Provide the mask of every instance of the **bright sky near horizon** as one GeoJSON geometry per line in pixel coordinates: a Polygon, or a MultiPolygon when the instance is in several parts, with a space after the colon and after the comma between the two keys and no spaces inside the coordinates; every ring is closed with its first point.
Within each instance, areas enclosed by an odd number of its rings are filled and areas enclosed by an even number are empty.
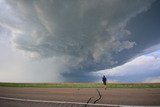
{"type": "Polygon", "coordinates": [[[109,82],[160,82],[160,4],[160,0],[92,0],[92,2],[89,0],[0,0],[0,82],[100,82],[103,75],[107,76],[109,82]]]}

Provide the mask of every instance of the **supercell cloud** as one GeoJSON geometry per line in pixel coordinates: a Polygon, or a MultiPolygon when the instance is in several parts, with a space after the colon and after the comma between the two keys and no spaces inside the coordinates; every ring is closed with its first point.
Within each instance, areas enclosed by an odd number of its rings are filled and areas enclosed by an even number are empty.
{"type": "MultiPolygon", "coordinates": [[[[90,72],[107,69],[109,68],[118,66],[125,63],[135,57],[143,54],[146,49],[157,44],[160,37],[156,36],[156,35],[152,38],[150,38],[154,35],[141,35],[140,33],[141,31],[134,33],[130,29],[134,28],[133,24],[130,22],[140,15],[150,10],[151,6],[156,1],[152,0],[91,0],[39,0],[0,0],[0,21],[1,35],[8,34],[10,35],[10,41],[12,46],[20,51],[22,51],[28,55],[31,59],[31,61],[39,61],[43,62],[42,67],[44,64],[47,69],[48,75],[50,75],[49,71],[50,72],[57,73],[62,76],[68,81],[83,81],[82,77],[87,77],[90,72]],[[56,71],[48,70],[56,68],[56,71]],[[143,43],[143,38],[145,38],[145,43],[143,43]],[[79,78],[75,77],[79,76],[79,78]]],[[[92,77],[88,77],[90,82],[92,77]]],[[[34,69],[32,69],[32,72],[35,72],[34,69]]]]}

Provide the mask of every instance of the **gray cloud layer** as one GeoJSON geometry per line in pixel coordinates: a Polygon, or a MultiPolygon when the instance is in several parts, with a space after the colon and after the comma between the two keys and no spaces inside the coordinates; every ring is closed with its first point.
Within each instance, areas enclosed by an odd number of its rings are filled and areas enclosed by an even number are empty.
{"type": "MultiPolygon", "coordinates": [[[[127,28],[127,24],[132,18],[145,11],[149,8],[153,0],[100,0],[92,0],[92,2],[89,0],[24,0],[9,0],[1,2],[6,5],[1,7],[0,8],[1,10],[5,10],[0,12],[0,26],[11,31],[12,37],[12,44],[18,49],[22,50],[26,52],[33,58],[39,59],[52,58],[50,59],[56,58],[56,60],[61,60],[62,66],[66,66],[63,71],[76,71],[83,74],[85,73],[81,71],[95,71],[100,70],[119,65],[125,62],[137,54],[132,51],[131,50],[138,45],[136,40],[131,38],[134,38],[132,34],[127,28]],[[123,52],[132,53],[128,56],[123,56],[122,60],[119,56],[122,56],[123,52]]],[[[145,47],[137,48],[142,51],[145,47]]],[[[76,75],[74,72],[72,75],[76,75]]]]}

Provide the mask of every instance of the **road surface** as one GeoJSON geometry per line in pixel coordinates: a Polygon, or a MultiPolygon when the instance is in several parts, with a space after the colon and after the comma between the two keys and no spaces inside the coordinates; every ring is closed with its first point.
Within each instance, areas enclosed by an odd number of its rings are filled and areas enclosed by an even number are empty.
{"type": "Polygon", "coordinates": [[[125,105],[149,106],[160,106],[160,90],[159,88],[155,89],[118,89],[120,88],[115,89],[111,89],[97,88],[99,89],[91,88],[16,88],[4,87],[0,87],[0,107],[91,107],[93,106],[98,107],[111,106],[107,104],[113,104],[112,106],[125,105]]]}

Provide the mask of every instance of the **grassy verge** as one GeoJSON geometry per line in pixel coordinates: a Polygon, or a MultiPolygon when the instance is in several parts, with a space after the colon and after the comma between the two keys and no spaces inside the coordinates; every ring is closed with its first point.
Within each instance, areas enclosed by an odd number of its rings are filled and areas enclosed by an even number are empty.
{"type": "MultiPolygon", "coordinates": [[[[105,86],[101,83],[0,83],[0,87],[28,87],[43,88],[101,88],[105,86]]],[[[160,83],[108,83],[107,86],[107,88],[160,88],[160,83]]]]}

